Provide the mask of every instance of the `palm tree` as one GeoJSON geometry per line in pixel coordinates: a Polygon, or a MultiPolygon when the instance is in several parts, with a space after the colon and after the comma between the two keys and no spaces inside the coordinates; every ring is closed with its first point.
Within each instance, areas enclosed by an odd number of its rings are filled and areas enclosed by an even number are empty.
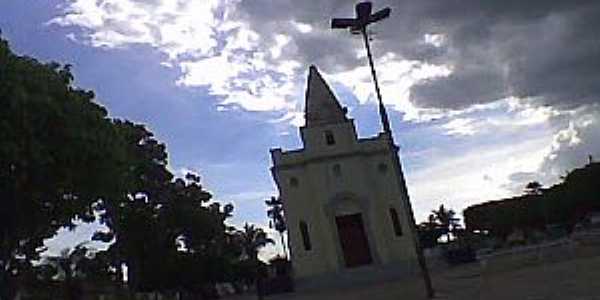
{"type": "Polygon", "coordinates": [[[284,215],[283,206],[283,201],[279,198],[275,197],[271,197],[271,199],[265,201],[266,205],[270,208],[267,211],[267,216],[272,219],[269,223],[269,227],[274,229],[279,232],[282,246],[284,255],[287,259],[287,252],[284,239],[284,233],[287,229],[287,227],[284,215]]]}
{"type": "Polygon", "coordinates": [[[443,229],[436,219],[435,213],[434,215],[433,213],[428,216],[428,220],[423,222],[419,224],[417,228],[421,244],[425,248],[433,248],[438,244],[438,240],[441,235],[445,233],[443,229]]]}
{"type": "Polygon", "coordinates": [[[243,230],[238,233],[239,239],[240,237],[241,246],[244,252],[248,259],[254,262],[258,262],[258,253],[260,249],[264,247],[268,244],[274,244],[273,240],[267,236],[266,232],[261,228],[256,227],[253,225],[246,223],[243,228],[243,230]]]}
{"type": "Polygon", "coordinates": [[[459,218],[454,217],[456,213],[451,209],[447,209],[441,204],[438,210],[433,210],[432,213],[435,220],[437,220],[442,228],[446,236],[448,243],[450,240],[450,233],[459,227],[459,218]]]}

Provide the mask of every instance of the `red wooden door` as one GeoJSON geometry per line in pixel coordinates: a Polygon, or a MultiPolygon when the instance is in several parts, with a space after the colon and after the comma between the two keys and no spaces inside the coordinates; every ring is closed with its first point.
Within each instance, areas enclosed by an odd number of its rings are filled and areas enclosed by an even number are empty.
{"type": "Polygon", "coordinates": [[[336,217],[336,222],[345,262],[347,267],[355,267],[372,263],[372,259],[368,242],[363,223],[361,214],[350,215],[340,216],[336,217]]]}

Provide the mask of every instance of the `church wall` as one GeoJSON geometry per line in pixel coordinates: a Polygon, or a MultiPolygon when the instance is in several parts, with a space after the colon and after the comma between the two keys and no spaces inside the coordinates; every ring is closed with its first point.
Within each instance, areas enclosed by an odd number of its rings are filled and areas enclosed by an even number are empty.
{"type": "Polygon", "coordinates": [[[370,140],[365,142],[350,144],[342,148],[338,147],[330,151],[343,153],[349,150],[360,153],[360,149],[366,149],[362,155],[353,155],[307,162],[303,159],[310,156],[308,151],[292,153],[293,160],[284,154],[283,160],[290,168],[280,171],[280,187],[290,228],[289,234],[296,275],[299,278],[318,274],[336,272],[345,268],[334,219],[336,214],[327,213],[327,206],[336,195],[346,195],[368,204],[368,209],[363,209],[364,220],[373,258],[375,264],[414,263],[416,259],[407,207],[405,207],[406,199],[402,199],[402,190],[395,176],[391,152],[380,151],[387,146],[383,140],[370,140]],[[307,222],[312,246],[311,251],[305,251],[298,225],[301,220],[307,222]],[[402,236],[396,236],[389,211],[391,206],[397,210],[403,233],[402,236]],[[298,187],[290,187],[290,180],[293,176],[298,179],[298,187]],[[341,167],[341,176],[336,176],[333,171],[335,164],[341,167]],[[385,164],[386,170],[382,172],[380,164],[385,164]]]}
{"type": "Polygon", "coordinates": [[[310,66],[306,95],[305,115],[306,125],[299,130],[304,145],[302,149],[284,152],[279,149],[271,150],[273,162],[272,171],[283,201],[288,225],[288,233],[295,275],[296,279],[328,283],[333,277],[347,280],[360,274],[365,277],[375,278],[374,274],[386,275],[413,272],[416,256],[412,229],[404,185],[395,166],[397,148],[390,143],[389,133],[380,133],[376,138],[358,139],[353,120],[347,117],[347,110],[342,107],[315,67],[310,66]],[[370,252],[373,264],[348,272],[347,270],[335,216],[351,215],[361,213],[361,219],[349,217],[341,219],[344,225],[342,232],[345,248],[350,249],[349,260],[353,265],[363,265],[369,261],[368,252],[370,252]],[[305,251],[300,225],[301,220],[306,222],[312,248],[305,251]],[[396,210],[403,234],[398,237],[390,213],[391,206],[396,210]],[[360,235],[359,221],[363,223],[367,243],[360,235]]]}
{"type": "Polygon", "coordinates": [[[355,147],[357,138],[354,125],[353,120],[343,123],[325,125],[314,128],[306,127],[301,128],[301,134],[305,147],[305,151],[307,154],[314,153],[323,154],[346,151],[355,147]],[[327,131],[331,132],[335,141],[335,145],[327,145],[325,135],[327,131]]]}
{"type": "Polygon", "coordinates": [[[374,213],[381,217],[376,219],[378,223],[377,226],[378,230],[376,234],[378,240],[382,241],[381,245],[382,249],[382,263],[385,264],[396,262],[404,262],[408,260],[414,261],[416,258],[416,254],[413,242],[413,234],[407,207],[405,205],[407,199],[403,199],[403,194],[401,191],[401,187],[395,175],[392,157],[392,153],[376,156],[365,162],[369,167],[371,174],[372,186],[377,198],[374,204],[374,213]],[[394,208],[397,212],[402,230],[402,236],[397,236],[394,230],[392,219],[390,212],[390,208],[394,208]],[[382,162],[387,166],[387,170],[383,172],[379,169],[382,162]]]}
{"type": "Polygon", "coordinates": [[[373,259],[375,264],[412,263],[416,258],[407,210],[401,197],[401,189],[395,176],[390,152],[381,153],[382,141],[373,140],[366,143],[354,143],[353,151],[360,152],[358,148],[365,148],[367,153],[377,148],[379,152],[374,154],[356,155],[305,163],[301,160],[296,161],[295,167],[280,172],[286,186],[281,189],[290,226],[290,240],[297,279],[317,274],[336,272],[345,268],[334,219],[336,213],[327,215],[327,206],[336,195],[348,195],[355,200],[364,202],[369,207],[362,210],[373,259]],[[297,226],[301,219],[308,223],[312,245],[312,251],[304,251],[301,235],[297,226]],[[396,236],[389,211],[389,207],[394,207],[398,213],[403,232],[403,236],[396,236]],[[289,186],[290,177],[296,177],[299,182],[296,188],[289,186]],[[336,163],[341,169],[341,176],[336,176],[333,170],[336,163]],[[384,173],[379,169],[382,162],[388,167],[384,173]]]}
{"type": "Polygon", "coordinates": [[[315,168],[320,166],[300,166],[290,170],[280,172],[281,180],[287,182],[288,186],[282,190],[286,192],[281,195],[284,200],[284,208],[286,212],[286,216],[289,228],[289,236],[292,252],[292,261],[294,265],[294,271],[297,278],[305,277],[310,275],[331,272],[337,270],[337,263],[331,239],[331,232],[323,211],[322,205],[322,201],[318,195],[321,190],[320,184],[324,179],[315,168]],[[300,221],[304,221],[307,223],[312,249],[308,251],[305,250],[299,227],[300,221]],[[298,179],[298,187],[293,187],[289,186],[289,180],[293,177],[298,179]]]}
{"type": "Polygon", "coordinates": [[[383,264],[398,262],[403,262],[407,260],[416,260],[416,254],[413,242],[413,233],[411,229],[410,218],[408,214],[408,209],[405,205],[407,199],[403,199],[401,191],[401,187],[394,173],[393,161],[390,153],[382,155],[378,155],[364,161],[365,169],[369,170],[369,174],[368,178],[371,186],[370,190],[376,200],[373,203],[373,213],[379,217],[375,218],[376,226],[376,238],[379,242],[380,251],[383,264]],[[392,220],[389,209],[393,207],[397,211],[402,230],[402,235],[398,236],[395,234],[392,220]],[[387,170],[383,172],[379,169],[382,163],[387,166],[387,170]]]}

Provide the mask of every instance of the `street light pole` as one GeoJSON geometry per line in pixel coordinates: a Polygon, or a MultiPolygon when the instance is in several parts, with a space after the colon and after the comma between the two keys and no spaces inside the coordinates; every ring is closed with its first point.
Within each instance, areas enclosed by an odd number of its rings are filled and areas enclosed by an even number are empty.
{"type": "Polygon", "coordinates": [[[356,5],[357,18],[334,18],[331,25],[333,29],[349,29],[353,33],[360,33],[363,37],[373,80],[378,101],[379,111],[383,129],[383,133],[387,135],[387,139],[390,147],[394,152],[392,156],[395,174],[399,180],[399,184],[402,191],[406,198],[406,203],[410,220],[412,235],[418,262],[424,282],[428,299],[435,295],[430,276],[418,235],[414,213],[408,195],[406,184],[401,167],[400,160],[398,154],[398,147],[395,145],[386,109],[383,103],[372,56],[367,31],[366,29],[368,25],[388,17],[391,11],[390,7],[383,9],[371,15],[372,5],[370,2],[361,2],[356,5]]]}
{"type": "Polygon", "coordinates": [[[391,130],[387,113],[385,106],[384,106],[379,86],[376,71],[374,65],[370,48],[369,39],[367,34],[366,27],[361,28],[361,33],[363,37],[367,53],[367,55],[375,87],[376,94],[378,101],[379,111],[384,133],[390,133],[391,138],[391,130]]]}

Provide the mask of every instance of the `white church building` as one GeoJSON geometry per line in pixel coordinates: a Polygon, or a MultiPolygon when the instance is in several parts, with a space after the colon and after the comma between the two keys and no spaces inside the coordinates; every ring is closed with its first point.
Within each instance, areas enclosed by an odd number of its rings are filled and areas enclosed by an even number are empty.
{"type": "Polygon", "coordinates": [[[352,282],[357,279],[370,279],[416,273],[418,269],[414,222],[402,172],[397,155],[398,147],[391,142],[389,132],[384,132],[374,137],[361,139],[357,136],[354,120],[347,117],[347,111],[339,102],[316,68],[310,66],[306,92],[305,125],[299,129],[303,144],[301,149],[286,151],[277,148],[271,150],[273,166],[271,170],[282,199],[288,227],[288,237],[295,281],[300,284],[329,284],[336,281],[352,282]]]}

